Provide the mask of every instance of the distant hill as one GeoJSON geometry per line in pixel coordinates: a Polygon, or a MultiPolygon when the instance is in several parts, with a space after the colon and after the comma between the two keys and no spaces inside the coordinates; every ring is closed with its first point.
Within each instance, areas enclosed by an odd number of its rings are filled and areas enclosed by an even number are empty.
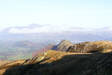
{"type": "Polygon", "coordinates": [[[18,47],[31,47],[29,48],[33,47],[36,47],[37,45],[38,44],[30,41],[17,41],[19,42],[15,42],[14,45],[18,47]]]}
{"type": "Polygon", "coordinates": [[[24,40],[18,41],[20,40],[16,41],[6,41],[8,40],[4,41],[2,40],[0,43],[0,60],[9,60],[22,59],[32,57],[32,53],[37,52],[39,50],[40,50],[48,45],[50,43],[44,42],[40,42],[28,40],[24,40]]]}

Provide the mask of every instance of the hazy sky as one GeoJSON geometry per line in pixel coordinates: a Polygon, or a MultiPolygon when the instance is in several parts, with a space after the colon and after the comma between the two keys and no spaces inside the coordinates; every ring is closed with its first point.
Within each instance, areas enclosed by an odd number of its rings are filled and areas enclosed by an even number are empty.
{"type": "Polygon", "coordinates": [[[31,24],[38,24],[42,25],[47,24],[53,25],[55,28],[58,24],[58,27],[64,27],[62,26],[66,25],[66,27],[89,27],[93,28],[100,27],[111,27],[112,25],[112,0],[0,0],[0,28],[1,28],[9,26],[25,26],[31,24]]]}

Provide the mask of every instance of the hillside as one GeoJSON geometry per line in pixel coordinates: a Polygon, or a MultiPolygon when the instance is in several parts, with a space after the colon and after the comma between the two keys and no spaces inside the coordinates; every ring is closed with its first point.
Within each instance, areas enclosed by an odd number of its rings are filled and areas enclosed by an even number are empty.
{"type": "Polygon", "coordinates": [[[12,62],[10,62],[4,65],[0,66],[0,69],[1,75],[112,75],[112,70],[111,72],[112,66],[112,53],[97,53],[93,54],[89,53],[73,53],[57,51],[49,50],[48,51],[40,54],[36,56],[31,59],[24,60],[20,60],[12,62]]]}

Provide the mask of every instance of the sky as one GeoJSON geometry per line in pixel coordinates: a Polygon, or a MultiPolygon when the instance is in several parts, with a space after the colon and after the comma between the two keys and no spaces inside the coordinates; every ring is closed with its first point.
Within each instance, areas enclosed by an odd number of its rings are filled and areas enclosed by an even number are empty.
{"type": "MultiPolygon", "coordinates": [[[[43,26],[47,25],[47,27],[50,30],[49,28],[55,27],[55,31],[59,29],[58,28],[65,29],[77,27],[90,28],[99,28],[108,27],[112,27],[112,0],[0,0],[0,30],[4,29],[2,28],[11,27],[24,26],[28,26],[31,24],[38,24],[43,26]]],[[[47,28],[43,27],[45,28],[43,30],[47,28]]],[[[37,26],[38,28],[38,25],[37,26]]]]}

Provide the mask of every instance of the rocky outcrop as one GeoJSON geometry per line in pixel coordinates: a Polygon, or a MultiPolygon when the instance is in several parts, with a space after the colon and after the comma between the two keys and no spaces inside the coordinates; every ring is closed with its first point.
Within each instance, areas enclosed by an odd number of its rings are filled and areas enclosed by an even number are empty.
{"type": "Polygon", "coordinates": [[[61,41],[58,45],[57,45],[55,49],[59,51],[67,51],[69,47],[73,46],[73,45],[70,41],[66,40],[61,41]]]}

